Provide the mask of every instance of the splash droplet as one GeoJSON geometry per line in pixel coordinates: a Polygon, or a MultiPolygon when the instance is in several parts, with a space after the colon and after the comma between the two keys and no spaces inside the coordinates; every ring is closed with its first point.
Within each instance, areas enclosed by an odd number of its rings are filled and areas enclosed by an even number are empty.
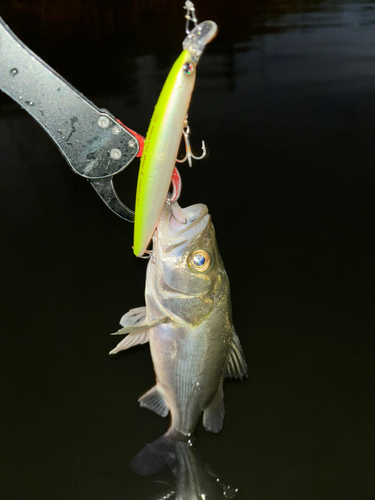
{"type": "Polygon", "coordinates": [[[13,76],[13,77],[17,75],[19,72],[17,68],[12,68],[10,71],[11,76],[13,76]]]}

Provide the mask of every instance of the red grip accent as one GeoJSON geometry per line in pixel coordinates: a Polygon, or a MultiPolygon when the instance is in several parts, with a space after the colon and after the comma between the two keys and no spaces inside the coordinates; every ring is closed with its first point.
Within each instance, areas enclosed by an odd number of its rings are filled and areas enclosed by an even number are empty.
{"type": "Polygon", "coordinates": [[[141,135],[131,129],[123,124],[120,120],[116,118],[116,121],[119,123],[133,135],[137,140],[139,144],[139,153],[138,151],[137,157],[141,157],[143,153],[145,138],[141,135]]]}

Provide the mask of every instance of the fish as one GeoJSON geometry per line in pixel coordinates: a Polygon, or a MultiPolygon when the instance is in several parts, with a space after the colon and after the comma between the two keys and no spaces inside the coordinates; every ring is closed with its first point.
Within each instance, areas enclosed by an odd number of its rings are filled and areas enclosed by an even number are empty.
{"type": "Polygon", "coordinates": [[[134,234],[133,251],[136,256],[142,256],[151,240],[163,208],[168,192],[184,127],[186,123],[187,114],[196,78],[196,67],[205,46],[216,36],[217,26],[213,21],[204,21],[198,25],[188,34],[183,43],[183,50],[170,71],[157,102],[147,132],[138,176],[134,220],[134,234]]]}
{"type": "Polygon", "coordinates": [[[139,398],[140,405],[164,417],[171,415],[170,427],[165,435],[170,441],[185,441],[190,439],[202,414],[204,429],[216,433],[222,429],[225,411],[223,397],[223,382],[226,377],[242,378],[247,375],[247,366],[239,338],[233,324],[229,280],[217,244],[214,227],[206,204],[196,204],[182,209],[176,201],[172,205],[165,204],[153,238],[153,249],[147,266],[145,294],[145,306],[132,309],[121,318],[121,327],[114,335],[127,335],[109,354],[115,354],[133,346],[149,342],[156,379],[156,385],[139,398]],[[178,221],[173,215],[174,206],[185,217],[185,222],[178,221]]]}

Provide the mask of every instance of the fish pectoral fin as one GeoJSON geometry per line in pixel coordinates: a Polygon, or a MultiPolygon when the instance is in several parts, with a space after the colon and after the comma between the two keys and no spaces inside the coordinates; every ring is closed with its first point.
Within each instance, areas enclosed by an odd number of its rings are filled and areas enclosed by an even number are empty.
{"type": "Polygon", "coordinates": [[[144,330],[139,332],[130,334],[126,337],[113,349],[108,354],[115,354],[120,351],[125,350],[136,345],[140,345],[145,343],[149,341],[149,334],[148,330],[144,330]]]}
{"type": "Polygon", "coordinates": [[[141,332],[155,326],[159,325],[163,323],[166,323],[171,321],[169,317],[163,317],[152,321],[146,322],[141,323],[137,325],[128,325],[111,334],[112,335],[134,334],[137,333],[141,332]]]}
{"type": "Polygon", "coordinates": [[[137,326],[142,323],[144,322],[146,315],[146,306],[130,309],[127,313],[123,315],[120,321],[120,325],[123,327],[132,326],[137,326]]]}
{"type": "Polygon", "coordinates": [[[163,417],[165,417],[169,413],[169,409],[166,403],[164,398],[158,389],[157,385],[156,385],[138,399],[141,407],[145,407],[153,411],[163,417]]]}
{"type": "Polygon", "coordinates": [[[233,377],[242,379],[245,376],[247,376],[247,366],[240,341],[236,331],[233,327],[233,336],[228,358],[227,361],[225,375],[226,377],[233,378],[233,377]]]}
{"type": "Polygon", "coordinates": [[[220,383],[219,389],[212,400],[208,406],[204,411],[203,416],[203,425],[206,430],[211,432],[218,433],[222,429],[225,412],[224,401],[224,397],[222,383],[220,383]]]}
{"type": "Polygon", "coordinates": [[[149,328],[156,326],[160,324],[169,322],[171,318],[165,317],[146,323],[145,322],[136,326],[126,326],[116,332],[110,335],[119,335],[128,334],[126,338],[121,341],[109,354],[115,354],[120,351],[127,349],[133,346],[143,344],[149,341],[149,328]]]}

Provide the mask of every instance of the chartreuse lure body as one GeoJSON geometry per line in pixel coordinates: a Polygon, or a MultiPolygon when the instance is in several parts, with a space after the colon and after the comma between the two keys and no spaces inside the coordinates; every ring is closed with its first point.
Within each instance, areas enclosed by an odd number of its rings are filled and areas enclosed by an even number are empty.
{"type": "Polygon", "coordinates": [[[139,171],[136,198],[134,226],[134,240],[133,249],[136,256],[143,255],[152,237],[159,220],[168,192],[191,97],[195,82],[196,74],[195,69],[205,46],[216,35],[217,27],[213,21],[204,21],[195,27],[184,40],[183,45],[184,50],[174,64],[164,85],[153,113],[147,133],[139,171]]]}

